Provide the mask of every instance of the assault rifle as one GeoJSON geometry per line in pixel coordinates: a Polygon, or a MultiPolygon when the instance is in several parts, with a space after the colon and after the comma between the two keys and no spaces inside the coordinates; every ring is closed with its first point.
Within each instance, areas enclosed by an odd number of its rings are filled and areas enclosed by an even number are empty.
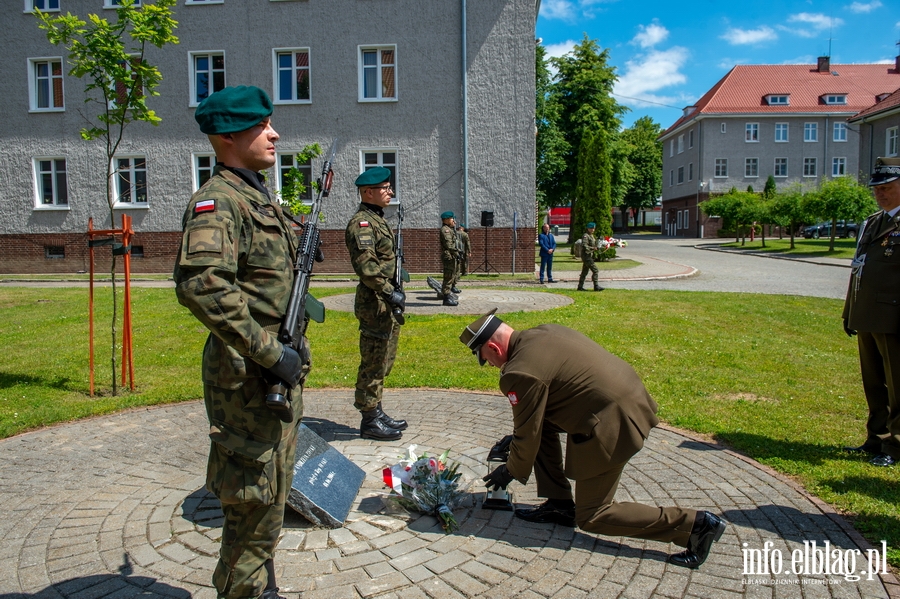
{"type": "MultiPolygon", "coordinates": [[[[310,282],[313,268],[313,261],[321,262],[325,259],[321,249],[320,233],[318,224],[321,213],[321,201],[329,195],[332,185],[333,174],[332,167],[337,149],[337,139],[335,139],[323,165],[322,175],[317,181],[317,195],[312,205],[309,217],[303,227],[294,268],[295,275],[286,313],[278,334],[278,340],[283,344],[297,351],[304,366],[310,363],[311,356],[308,342],[304,341],[310,318],[321,324],[325,320],[325,306],[309,293],[310,282]]],[[[293,422],[293,411],[289,394],[289,387],[284,381],[277,379],[269,388],[265,404],[285,423],[293,422]]]]}
{"type": "MultiPolygon", "coordinates": [[[[402,204],[398,206],[398,220],[397,233],[395,239],[395,253],[396,259],[394,276],[392,282],[394,289],[403,292],[403,283],[410,280],[409,275],[402,266],[404,261],[402,232],[403,208],[402,204]]],[[[395,318],[400,325],[405,324],[404,309],[394,304],[392,311],[395,318]]]]}

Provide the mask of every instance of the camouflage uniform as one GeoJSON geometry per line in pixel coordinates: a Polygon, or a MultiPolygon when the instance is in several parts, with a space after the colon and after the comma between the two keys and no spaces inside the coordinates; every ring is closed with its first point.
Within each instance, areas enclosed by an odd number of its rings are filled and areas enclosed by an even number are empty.
{"type": "Polygon", "coordinates": [[[202,367],[205,406],[210,424],[211,447],[208,461],[207,488],[219,498],[225,516],[219,560],[212,579],[220,598],[247,599],[261,596],[268,583],[267,563],[272,560],[283,522],[285,500],[291,485],[298,426],[302,413],[301,387],[292,390],[294,423],[284,425],[265,404],[265,370],[279,359],[283,348],[275,335],[286,308],[293,281],[292,265],[297,251],[297,238],[280,207],[270,202],[268,195],[231,170],[218,165],[209,181],[193,196],[183,218],[184,235],[174,271],[178,299],[211,331],[204,349],[202,367]]]}
{"type": "Polygon", "coordinates": [[[461,230],[458,233],[460,239],[462,250],[461,249],[460,268],[460,276],[464,276],[468,274],[468,260],[471,253],[471,245],[469,236],[467,231],[461,230]]]}
{"type": "Polygon", "coordinates": [[[359,343],[361,359],[356,384],[354,407],[362,412],[372,410],[381,402],[384,380],[391,372],[396,356],[401,326],[396,322],[389,304],[385,301],[384,296],[393,290],[392,280],[396,269],[395,238],[393,231],[385,219],[381,208],[369,204],[361,203],[356,213],[348,223],[345,233],[345,240],[354,270],[360,281],[357,286],[355,301],[355,315],[359,321],[360,338],[359,343]]]}
{"type": "Polygon", "coordinates": [[[599,288],[599,270],[595,263],[595,254],[598,249],[597,241],[593,235],[587,230],[582,237],[582,259],[583,265],[579,280],[578,289],[582,290],[588,271],[592,273],[592,281],[595,289],[599,288]]]}
{"type": "Polygon", "coordinates": [[[440,228],[441,256],[443,271],[442,293],[445,297],[452,294],[452,288],[455,287],[459,277],[459,266],[460,244],[458,235],[453,226],[445,224],[440,228]]]}

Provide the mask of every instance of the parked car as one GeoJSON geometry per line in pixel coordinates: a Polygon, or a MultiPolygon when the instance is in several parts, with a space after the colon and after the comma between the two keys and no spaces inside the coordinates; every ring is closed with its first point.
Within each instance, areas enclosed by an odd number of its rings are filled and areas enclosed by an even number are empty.
{"type": "MultiPolygon", "coordinates": [[[[811,239],[826,238],[831,236],[831,221],[826,222],[821,222],[810,226],[804,227],[803,232],[804,238],[811,239]]],[[[836,237],[846,238],[847,237],[854,239],[858,236],[859,225],[853,222],[847,223],[840,219],[836,224],[836,237]]]]}

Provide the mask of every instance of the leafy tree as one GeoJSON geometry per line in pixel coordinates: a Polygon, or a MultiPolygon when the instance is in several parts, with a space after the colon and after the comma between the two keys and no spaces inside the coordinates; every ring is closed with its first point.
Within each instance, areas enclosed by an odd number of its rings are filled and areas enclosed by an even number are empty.
{"type": "MultiPolygon", "coordinates": [[[[314,181],[306,182],[302,173],[298,167],[291,167],[284,175],[279,200],[282,206],[286,207],[293,215],[310,213],[311,207],[303,203],[302,198],[306,192],[308,183],[318,190],[318,182],[314,181]]],[[[322,154],[322,148],[316,143],[305,147],[295,156],[296,164],[306,164],[313,158],[322,154]]]]}
{"type": "Polygon", "coordinates": [[[634,211],[635,227],[640,210],[654,208],[662,190],[662,144],[658,139],[662,129],[660,125],[654,122],[651,117],[644,116],[636,120],[632,126],[621,133],[621,138],[628,150],[627,159],[632,167],[632,176],[622,201],[623,206],[634,211]]]}
{"type": "Polygon", "coordinates": [[[610,199],[611,179],[608,137],[604,131],[592,132],[586,132],[582,139],[578,155],[578,162],[576,194],[572,216],[572,229],[578,228],[577,238],[583,234],[585,223],[592,221],[596,223],[595,236],[611,236],[611,203],[610,199]]]}
{"type": "Polygon", "coordinates": [[[536,88],[535,119],[537,132],[536,143],[536,180],[537,198],[541,209],[559,205],[548,203],[546,190],[551,189],[566,167],[566,159],[573,152],[560,127],[561,107],[554,92],[552,78],[546,55],[546,49],[538,44],[536,48],[536,88]]]}
{"type": "Polygon", "coordinates": [[[776,182],[774,176],[769,175],[766,181],[763,192],[763,197],[767,199],[771,199],[775,196],[777,189],[776,182]]]}
{"type": "MultiPolygon", "coordinates": [[[[82,115],[87,124],[79,133],[85,141],[100,140],[105,146],[106,200],[109,210],[110,225],[114,228],[115,184],[116,171],[114,157],[123,137],[126,126],[133,122],[143,122],[158,125],[162,120],[147,104],[147,97],[159,95],[155,90],[162,78],[159,69],[147,61],[145,54],[148,44],[160,48],[168,44],[178,44],[178,38],[172,33],[177,26],[171,10],[177,0],[157,0],[153,3],[146,2],[141,6],[134,6],[134,0],[123,0],[116,10],[117,22],[111,22],[94,14],[88,14],[89,23],[71,14],[57,15],[34,10],[32,14],[38,19],[38,27],[44,31],[50,44],[64,46],[68,53],[69,75],[85,80],[85,103],[97,105],[97,116],[82,115]]],[[[111,261],[112,293],[113,297],[111,359],[112,371],[112,394],[116,395],[116,260],[114,254],[111,261]]]]}
{"type": "Polygon", "coordinates": [[[804,210],[803,194],[799,185],[794,185],[785,191],[780,193],[776,193],[772,200],[770,208],[770,213],[775,223],[788,228],[790,237],[790,249],[795,249],[795,233],[798,225],[806,220],[806,214],[804,210]]]}
{"type": "Polygon", "coordinates": [[[741,192],[733,188],[728,193],[711,198],[700,205],[701,209],[709,216],[720,216],[723,220],[723,228],[727,230],[733,228],[737,241],[742,239],[741,233],[745,233],[744,226],[753,222],[757,215],[755,206],[759,197],[748,192],[741,192]]]}
{"type": "Polygon", "coordinates": [[[805,198],[805,208],[810,215],[818,219],[831,221],[831,233],[829,247],[829,252],[834,251],[834,242],[837,226],[837,220],[858,222],[878,209],[870,191],[850,177],[839,177],[823,182],[816,192],[808,194],[805,198]]]}

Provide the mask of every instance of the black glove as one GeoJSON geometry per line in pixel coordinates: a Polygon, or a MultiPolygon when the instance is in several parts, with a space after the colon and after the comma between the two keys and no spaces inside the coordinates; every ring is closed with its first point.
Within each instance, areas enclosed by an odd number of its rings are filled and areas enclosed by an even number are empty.
{"type": "Polygon", "coordinates": [[[300,384],[304,377],[303,362],[299,354],[295,350],[285,344],[281,358],[268,370],[274,375],[286,383],[288,387],[293,388],[300,384]]]}
{"type": "Polygon", "coordinates": [[[849,328],[847,319],[843,319],[843,328],[846,334],[851,337],[857,334],[857,331],[849,328]]]}
{"type": "Polygon", "coordinates": [[[506,435],[493,446],[489,452],[487,458],[487,462],[507,462],[509,457],[511,443],[513,438],[512,435],[506,435]]]}
{"type": "Polygon", "coordinates": [[[405,308],[405,301],[406,297],[404,292],[397,289],[393,289],[391,293],[384,296],[385,301],[393,306],[399,307],[402,312],[405,308]]]}
{"type": "Polygon", "coordinates": [[[482,479],[485,482],[488,489],[505,489],[514,479],[507,467],[506,464],[502,464],[482,479]]]}

